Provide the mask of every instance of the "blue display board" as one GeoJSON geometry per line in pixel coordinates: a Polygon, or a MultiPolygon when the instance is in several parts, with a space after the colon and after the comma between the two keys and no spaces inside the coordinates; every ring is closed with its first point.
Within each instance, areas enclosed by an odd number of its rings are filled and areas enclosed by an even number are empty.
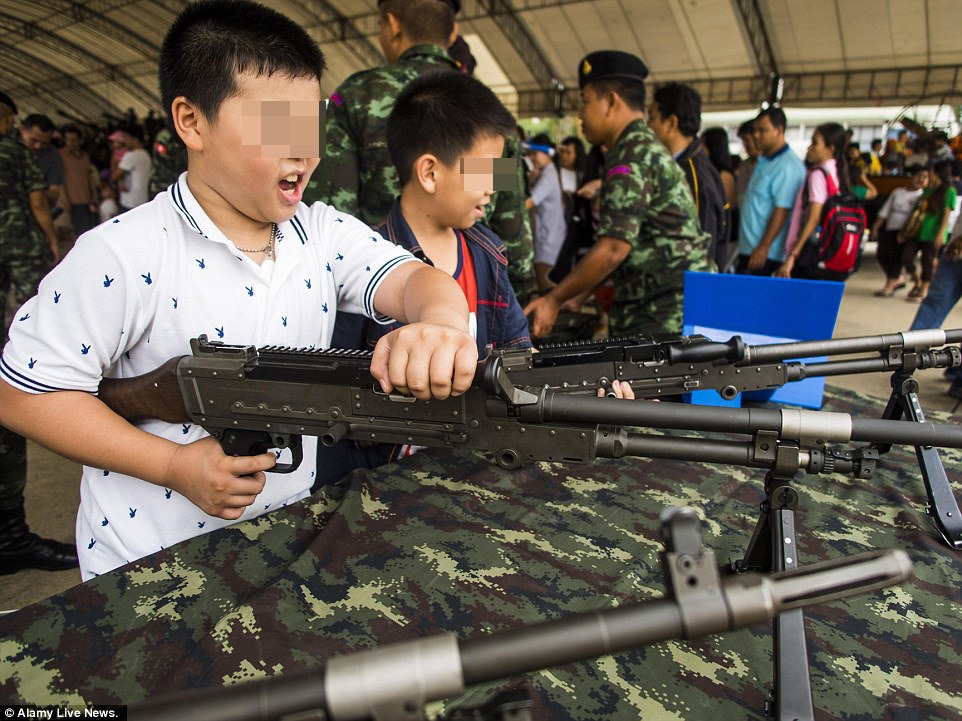
{"type": "MultiPolygon", "coordinates": [[[[746,343],[751,345],[832,338],[845,283],[729,274],[685,272],[684,333],[705,335],[715,340],[726,341],[734,335],[740,335],[746,343]]],[[[824,386],[824,378],[812,378],[790,383],[773,391],[755,391],[745,394],[747,398],[821,409],[824,386]]],[[[741,394],[730,402],[723,400],[716,391],[696,391],[690,395],[690,402],[704,405],[741,406],[741,394]]],[[[821,360],[809,358],[785,360],[821,360]]]]}

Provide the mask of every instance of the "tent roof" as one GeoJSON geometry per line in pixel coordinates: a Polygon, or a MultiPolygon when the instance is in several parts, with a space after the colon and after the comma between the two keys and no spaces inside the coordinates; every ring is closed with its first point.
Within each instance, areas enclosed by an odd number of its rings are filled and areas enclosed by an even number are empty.
{"type": "MultiPolygon", "coordinates": [[[[753,108],[770,95],[773,74],[782,80],[782,104],[796,106],[912,105],[962,101],[962,46],[956,38],[962,23],[962,3],[957,0],[641,0],[464,0],[458,23],[478,60],[477,76],[496,89],[519,115],[545,114],[577,108],[577,63],[586,52],[613,47],[640,55],[649,66],[654,84],[675,80],[691,84],[702,93],[705,111],[753,108]]],[[[171,0],[0,0],[0,86],[27,112],[45,112],[58,123],[70,117],[98,122],[132,108],[138,115],[160,110],[156,79],[156,58],[166,28],[185,3],[171,0]]],[[[377,39],[377,0],[273,0],[270,4],[302,24],[320,43],[329,61],[323,89],[329,93],[351,73],[383,62],[377,39]]]]}

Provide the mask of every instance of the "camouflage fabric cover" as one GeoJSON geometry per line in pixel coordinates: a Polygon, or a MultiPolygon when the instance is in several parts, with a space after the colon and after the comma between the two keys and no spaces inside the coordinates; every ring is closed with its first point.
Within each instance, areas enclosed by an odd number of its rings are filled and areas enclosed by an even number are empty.
{"type": "MultiPolygon", "coordinates": [[[[313,667],[332,655],[445,630],[467,637],[564,615],[664,596],[657,517],[665,505],[693,505],[704,519],[703,540],[721,562],[742,557],[762,500],[762,472],[704,464],[627,459],[580,466],[541,464],[505,472],[480,453],[431,451],[374,472],[358,472],[296,505],[189,541],[0,619],[0,699],[41,703],[130,702],[199,687],[217,687],[313,667]]],[[[940,542],[924,511],[925,491],[912,451],[896,447],[885,457],[873,481],[827,476],[801,476],[797,535],[803,564],[877,548],[905,548],[914,559],[916,578],[899,587],[814,608],[805,615],[817,720],[962,719],[962,621],[962,560],[940,542]]],[[[772,675],[771,630],[766,626],[687,642],[675,641],[531,674],[540,719],[760,720],[772,675]]],[[[882,405],[837,392],[827,408],[865,416],[880,414],[882,405]]],[[[445,707],[480,704],[493,690],[479,686],[445,707]]],[[[944,452],[946,468],[958,469],[962,453],[944,452]]]]}
{"type": "Polygon", "coordinates": [[[694,201],[681,169],[642,120],[634,120],[626,127],[606,157],[601,193],[600,223],[595,236],[616,238],[628,242],[632,246],[628,256],[614,272],[614,294],[608,330],[612,337],[641,333],[661,334],[680,334],[682,329],[684,271],[712,271],[713,265],[708,256],[711,237],[701,230],[694,201]]]}
{"type": "Polygon", "coordinates": [[[151,166],[148,191],[150,199],[164,191],[178,179],[181,174],[187,170],[187,157],[186,148],[179,136],[166,126],[159,130],[153,141],[151,149],[151,166]]]}
{"type": "MultiPolygon", "coordinates": [[[[443,49],[428,43],[409,48],[393,64],[356,73],[343,82],[331,96],[327,109],[326,150],[319,167],[305,189],[304,200],[307,204],[320,200],[373,226],[385,220],[400,189],[387,146],[386,124],[396,98],[410,81],[427,72],[446,69],[457,71],[456,63],[443,49]]],[[[517,192],[498,191],[488,205],[483,220],[504,241],[509,261],[509,277],[523,305],[533,286],[533,247],[527,213],[524,208],[524,176],[519,162],[517,192]]],[[[520,158],[520,146],[516,137],[508,137],[503,157],[520,158]]]]}

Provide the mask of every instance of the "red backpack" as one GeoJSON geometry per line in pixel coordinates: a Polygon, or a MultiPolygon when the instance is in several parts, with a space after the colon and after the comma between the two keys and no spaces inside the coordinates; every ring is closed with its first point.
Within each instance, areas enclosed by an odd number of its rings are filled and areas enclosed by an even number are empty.
{"type": "MultiPolygon", "coordinates": [[[[851,192],[841,193],[830,175],[823,168],[818,167],[825,177],[829,195],[822,209],[819,226],[808,241],[795,266],[807,276],[819,279],[844,281],[857,268],[861,254],[863,237],[867,222],[866,214],[858,197],[851,192]]],[[[803,207],[808,205],[807,184],[803,199],[803,207]]]]}

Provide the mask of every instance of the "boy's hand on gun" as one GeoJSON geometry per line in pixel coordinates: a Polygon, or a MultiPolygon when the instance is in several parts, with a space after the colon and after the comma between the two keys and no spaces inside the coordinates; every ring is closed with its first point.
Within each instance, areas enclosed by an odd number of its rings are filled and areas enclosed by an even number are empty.
{"type": "Polygon", "coordinates": [[[634,392],[629,382],[625,381],[613,380],[609,389],[599,388],[597,392],[598,397],[610,397],[629,400],[635,399],[634,392]]]}
{"type": "Polygon", "coordinates": [[[455,327],[436,323],[420,322],[401,327],[381,338],[375,348],[371,364],[372,375],[379,380],[383,391],[410,394],[421,400],[432,398],[443,399],[462,394],[471,386],[477,367],[477,346],[471,335],[455,327]]]}
{"type": "Polygon", "coordinates": [[[211,436],[197,441],[177,447],[170,459],[166,476],[169,487],[181,494],[209,515],[227,520],[237,520],[254,501],[266,484],[265,472],[275,465],[277,459],[273,453],[265,453],[254,456],[227,456],[218,441],[211,436]]]}

